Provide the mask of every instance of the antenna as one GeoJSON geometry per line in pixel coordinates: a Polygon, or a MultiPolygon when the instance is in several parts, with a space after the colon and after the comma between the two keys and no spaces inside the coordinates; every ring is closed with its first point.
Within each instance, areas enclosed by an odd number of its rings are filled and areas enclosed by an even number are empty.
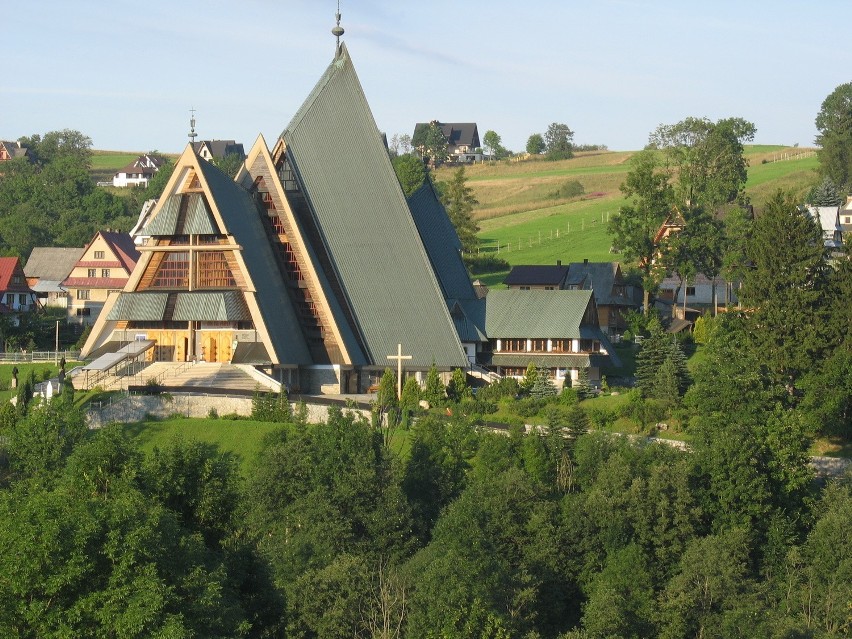
{"type": "Polygon", "coordinates": [[[340,46],[340,38],[344,33],[344,29],[340,25],[341,16],[340,9],[340,4],[339,0],[338,0],[337,5],[336,22],[336,26],[332,29],[332,33],[336,38],[336,46],[338,50],[340,46]]]}
{"type": "Polygon", "coordinates": [[[195,115],[195,111],[194,107],[190,109],[191,115],[190,123],[191,127],[190,133],[187,135],[190,139],[193,145],[197,136],[195,129],[196,122],[195,115]]]}

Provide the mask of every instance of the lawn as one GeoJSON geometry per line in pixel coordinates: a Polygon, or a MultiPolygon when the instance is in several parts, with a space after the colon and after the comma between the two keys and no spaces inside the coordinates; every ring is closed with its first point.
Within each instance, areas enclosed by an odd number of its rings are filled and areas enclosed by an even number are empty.
{"type": "Polygon", "coordinates": [[[122,152],[100,151],[94,151],[91,157],[91,169],[94,171],[110,170],[114,172],[126,166],[138,158],[140,154],[122,152]]]}
{"type": "Polygon", "coordinates": [[[232,454],[238,461],[243,476],[248,476],[262,447],[264,437],[280,428],[280,424],[254,421],[200,418],[174,418],[161,421],[151,420],[123,425],[125,430],[145,454],[149,454],[157,447],[161,448],[178,438],[186,440],[194,440],[214,445],[219,452],[232,454]]]}

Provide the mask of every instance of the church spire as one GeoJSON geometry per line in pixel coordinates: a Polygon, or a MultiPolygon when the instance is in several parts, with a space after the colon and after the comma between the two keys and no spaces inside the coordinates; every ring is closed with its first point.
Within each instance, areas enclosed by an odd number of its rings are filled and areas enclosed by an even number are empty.
{"type": "Polygon", "coordinates": [[[191,127],[190,132],[188,135],[192,144],[194,145],[197,134],[195,130],[196,121],[195,116],[195,109],[191,107],[190,113],[191,111],[191,116],[190,123],[191,127]]]}
{"type": "Polygon", "coordinates": [[[338,6],[336,16],[336,26],[332,29],[332,33],[336,38],[336,50],[339,50],[340,46],[340,38],[344,33],[344,29],[340,25],[341,17],[340,8],[340,4],[339,0],[338,1],[338,6]]]}

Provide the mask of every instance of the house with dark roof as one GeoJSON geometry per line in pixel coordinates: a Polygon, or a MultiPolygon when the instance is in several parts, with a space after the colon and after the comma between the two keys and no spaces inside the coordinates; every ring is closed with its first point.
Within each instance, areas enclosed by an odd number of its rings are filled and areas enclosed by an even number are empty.
{"type": "Polygon", "coordinates": [[[83,250],[67,277],[62,281],[61,286],[68,291],[68,313],[69,321],[85,324],[93,324],[97,319],[109,296],[123,289],[135,267],[140,255],[130,234],[112,231],[99,231],[83,250]]]}
{"type": "Polygon", "coordinates": [[[35,294],[28,285],[24,272],[18,257],[0,257],[0,313],[12,318],[13,322],[17,324],[20,314],[34,310],[37,304],[35,294]]]}
{"type": "Polygon", "coordinates": [[[590,290],[518,290],[491,290],[486,299],[485,329],[490,343],[490,355],[484,362],[501,375],[522,378],[530,364],[547,369],[557,385],[569,386],[579,378],[580,370],[587,369],[589,381],[594,385],[601,381],[601,368],[609,366],[620,366],[620,362],[611,344],[598,325],[598,315],[593,294],[590,290]]]}
{"type": "Polygon", "coordinates": [[[236,154],[242,158],[246,157],[243,145],[232,140],[205,140],[192,142],[192,145],[196,153],[203,159],[208,161],[221,159],[228,155],[236,154]]]}
{"type": "Polygon", "coordinates": [[[416,123],[412,139],[416,139],[422,129],[427,128],[433,124],[438,125],[447,141],[448,162],[469,163],[483,160],[481,144],[476,123],[444,123],[437,121],[425,123],[416,123]]]}
{"type": "Polygon", "coordinates": [[[140,156],[131,163],[117,172],[113,177],[113,187],[143,186],[147,186],[150,180],[163,164],[163,160],[156,156],[146,154],[140,156]]]}
{"type": "Polygon", "coordinates": [[[627,311],[640,309],[642,302],[642,292],[640,288],[629,284],[625,281],[618,262],[591,262],[586,260],[569,264],[564,286],[568,290],[593,290],[598,317],[598,325],[610,336],[623,333],[627,328],[625,318],[627,311]]]}
{"type": "Polygon", "coordinates": [[[140,234],[148,238],[135,269],[121,292],[108,298],[83,350],[84,356],[135,340],[154,343],[148,357],[157,361],[238,363],[255,367],[293,388],[315,393],[363,392],[376,383],[401,344],[407,374],[424,375],[433,363],[443,370],[469,365],[445,296],[456,293],[452,287],[443,290],[401,189],[345,45],[339,45],[334,60],[271,149],[260,135],[233,181],[201,155],[199,144],[186,146],[161,197],[148,214],[140,234]]]}
{"type": "Polygon", "coordinates": [[[68,308],[69,298],[67,290],[61,284],[69,275],[85,250],[84,247],[65,248],[59,247],[34,247],[26,262],[24,270],[28,286],[33,290],[42,306],[68,308]]]}
{"type": "Polygon", "coordinates": [[[562,265],[558,260],[556,265],[523,265],[513,266],[503,283],[510,289],[523,290],[533,290],[537,289],[548,290],[557,290],[565,288],[565,281],[570,267],[562,265]]]}
{"type": "Polygon", "coordinates": [[[28,157],[28,149],[22,146],[20,142],[14,141],[6,141],[0,140],[0,162],[16,159],[28,157]]]}

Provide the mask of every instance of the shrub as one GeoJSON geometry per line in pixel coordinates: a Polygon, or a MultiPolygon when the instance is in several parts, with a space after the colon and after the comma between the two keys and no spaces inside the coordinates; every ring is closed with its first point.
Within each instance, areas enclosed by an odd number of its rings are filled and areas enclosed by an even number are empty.
{"type": "Polygon", "coordinates": [[[614,411],[605,408],[595,407],[591,407],[587,409],[587,414],[590,422],[596,430],[605,430],[611,427],[614,423],[617,417],[614,411]]]}
{"type": "Polygon", "coordinates": [[[211,406],[209,410],[207,415],[208,419],[218,419],[219,417],[217,409],[215,407],[211,406]]]}
{"type": "Polygon", "coordinates": [[[534,397],[526,397],[516,402],[515,407],[515,412],[520,416],[524,418],[534,417],[546,403],[534,397]]]}
{"type": "Polygon", "coordinates": [[[510,270],[511,266],[507,261],[492,254],[465,254],[463,257],[465,264],[472,275],[510,270]]]}
{"type": "Polygon", "coordinates": [[[520,387],[517,380],[512,377],[504,377],[486,386],[480,388],[477,394],[478,400],[498,402],[504,398],[508,398],[515,399],[520,391],[520,387]]]}
{"type": "Polygon", "coordinates": [[[555,191],[548,193],[548,197],[552,199],[569,198],[577,197],[584,194],[585,192],[583,185],[577,180],[569,180],[560,185],[560,187],[555,191]]]}

